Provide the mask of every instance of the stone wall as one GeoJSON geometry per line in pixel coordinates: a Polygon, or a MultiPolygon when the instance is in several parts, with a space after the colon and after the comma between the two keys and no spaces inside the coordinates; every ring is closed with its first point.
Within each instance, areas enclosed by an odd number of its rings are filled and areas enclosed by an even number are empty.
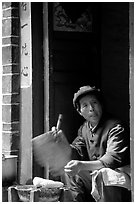
{"type": "Polygon", "coordinates": [[[20,31],[19,22],[19,3],[13,2],[3,2],[2,5],[2,60],[2,151],[6,154],[10,154],[14,153],[18,150],[19,144],[18,145],[19,139],[19,125],[20,127],[19,120],[19,112],[20,90],[20,69],[19,60],[20,56],[19,41],[19,35],[20,31]]]}

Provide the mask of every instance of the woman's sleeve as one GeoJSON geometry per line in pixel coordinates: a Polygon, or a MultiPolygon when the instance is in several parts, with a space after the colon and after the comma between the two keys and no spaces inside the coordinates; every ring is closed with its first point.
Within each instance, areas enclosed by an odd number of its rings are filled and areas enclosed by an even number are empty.
{"type": "Polygon", "coordinates": [[[113,169],[129,164],[130,160],[129,143],[129,136],[122,125],[121,124],[117,124],[112,128],[111,128],[108,134],[108,138],[107,145],[106,153],[99,159],[103,164],[106,167],[113,168],[113,169]]]}
{"type": "Polygon", "coordinates": [[[85,140],[83,136],[82,135],[82,127],[84,126],[81,126],[78,131],[78,135],[75,139],[70,146],[71,146],[72,150],[72,159],[87,160],[88,160],[88,154],[87,152],[85,140]]]}

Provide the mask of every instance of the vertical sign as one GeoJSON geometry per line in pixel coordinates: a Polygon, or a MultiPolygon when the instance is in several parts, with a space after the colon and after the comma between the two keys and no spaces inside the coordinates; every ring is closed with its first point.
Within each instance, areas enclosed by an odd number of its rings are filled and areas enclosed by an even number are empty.
{"type": "Polygon", "coordinates": [[[31,86],[32,80],[32,68],[31,45],[31,3],[29,2],[23,2],[21,3],[20,4],[20,17],[21,35],[21,62],[21,88],[27,88],[31,86]]]}

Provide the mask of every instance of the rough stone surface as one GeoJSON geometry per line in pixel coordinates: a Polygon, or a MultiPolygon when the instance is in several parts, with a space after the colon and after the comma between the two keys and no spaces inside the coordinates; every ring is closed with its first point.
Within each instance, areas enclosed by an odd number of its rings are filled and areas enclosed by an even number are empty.
{"type": "Polygon", "coordinates": [[[20,101],[20,95],[18,94],[12,94],[8,95],[3,95],[3,101],[2,99],[3,104],[13,104],[21,102],[20,101]]]}
{"type": "Polygon", "coordinates": [[[19,93],[20,85],[20,78],[19,74],[15,74],[13,75],[3,75],[2,77],[2,81],[3,85],[2,88],[2,92],[3,94],[12,93],[19,93]]]}
{"type": "Polygon", "coordinates": [[[2,120],[5,124],[6,122],[9,123],[15,121],[19,121],[19,105],[2,105],[2,120]]]}

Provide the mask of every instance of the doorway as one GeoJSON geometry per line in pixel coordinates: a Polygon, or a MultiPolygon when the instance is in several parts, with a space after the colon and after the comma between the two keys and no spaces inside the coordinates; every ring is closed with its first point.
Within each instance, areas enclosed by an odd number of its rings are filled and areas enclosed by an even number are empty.
{"type": "Polygon", "coordinates": [[[77,131],[83,120],[74,109],[72,101],[74,94],[81,86],[89,85],[96,86],[100,87],[100,74],[101,70],[100,65],[100,36],[100,20],[99,16],[100,4],[94,3],[75,3],[71,2],[61,3],[56,3],[48,3],[49,23],[49,78],[49,122],[50,128],[56,124],[59,113],[61,113],[63,116],[62,128],[65,133],[68,140],[70,144],[77,135],[77,131]],[[82,21],[82,25],[78,25],[78,21],[82,21]],[[87,23],[91,26],[86,28],[87,23]],[[84,22],[84,18],[86,17],[87,20],[84,22]],[[83,14],[84,16],[86,16],[82,19],[83,14]]]}
{"type": "MultiPolygon", "coordinates": [[[[128,30],[129,20],[128,3],[105,3],[83,2],[75,3],[67,2],[59,4],[37,2],[39,3],[32,3],[33,47],[32,45],[33,53],[33,137],[43,133],[47,130],[51,129],[52,126],[56,125],[59,113],[63,114],[62,129],[65,133],[69,142],[71,143],[77,135],[77,131],[80,125],[83,121],[74,108],[72,102],[74,93],[82,86],[87,85],[95,85],[98,87],[103,89],[105,94],[108,98],[108,110],[128,122],[129,120],[129,45],[129,35],[128,30]],[[83,17],[85,12],[88,12],[90,25],[89,30],[77,29],[76,24],[79,23],[81,27],[87,24],[79,17],[83,17]],[[46,30],[46,51],[43,44],[44,34],[46,30]],[[61,7],[61,16],[59,16],[54,12],[61,7]],[[57,20],[62,16],[63,16],[66,23],[57,20]],[[66,28],[62,27],[64,23],[66,28]],[[57,22],[59,27],[54,23],[57,22]],[[72,23],[70,25],[70,18],[72,23]],[[62,11],[64,10],[66,15],[62,11]]],[[[44,174],[44,170],[34,162],[34,175],[41,176],[44,174]]]]}
{"type": "MultiPolygon", "coordinates": [[[[74,109],[72,101],[74,93],[82,86],[87,85],[95,85],[100,87],[100,75],[101,71],[100,62],[100,28],[100,4],[94,3],[77,3],[72,3],[68,2],[57,5],[54,3],[41,3],[32,3],[32,41],[33,63],[33,137],[34,137],[48,131],[51,127],[56,125],[59,113],[63,114],[63,120],[61,128],[65,133],[68,140],[71,143],[77,135],[77,131],[83,120],[74,109]],[[56,5],[58,9],[61,7],[61,11],[65,11],[67,18],[71,20],[73,26],[77,26],[77,22],[85,15],[88,21],[81,21],[79,26],[70,31],[66,29],[59,30],[55,23],[56,14],[54,9],[56,5]],[[89,27],[85,27],[89,21],[89,27]]],[[[33,175],[42,177],[46,174],[44,169],[42,168],[34,161],[33,164],[33,175]]]]}

